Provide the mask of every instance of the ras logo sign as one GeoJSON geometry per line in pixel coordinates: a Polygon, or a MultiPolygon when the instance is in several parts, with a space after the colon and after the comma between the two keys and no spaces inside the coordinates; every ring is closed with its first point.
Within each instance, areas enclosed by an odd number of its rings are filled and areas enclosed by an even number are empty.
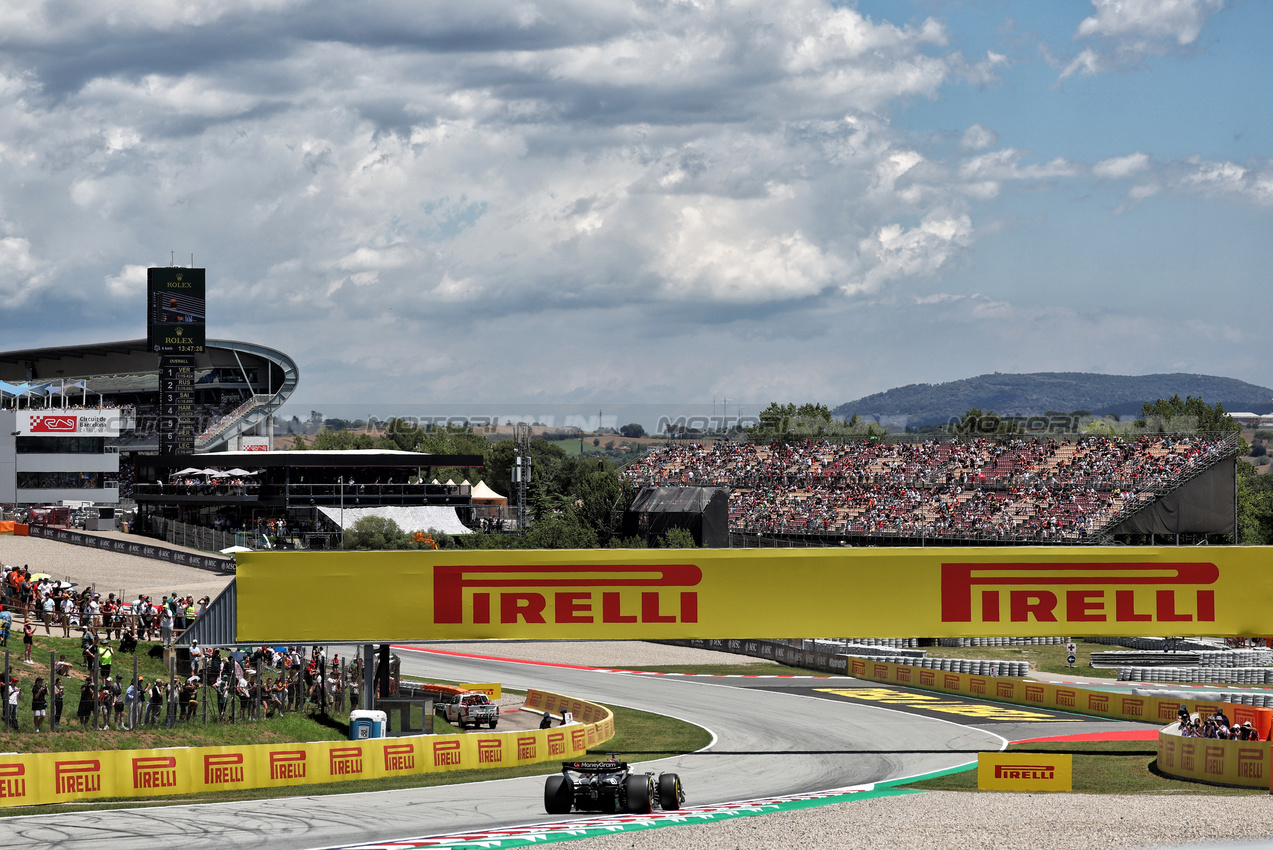
{"type": "Polygon", "coordinates": [[[946,623],[1012,623],[1175,622],[1215,622],[1214,584],[1219,576],[1218,567],[1210,563],[1181,563],[1005,564],[971,563],[942,565],[941,592],[942,621],[946,623]]]}
{"type": "Polygon", "coordinates": [[[692,589],[702,581],[701,569],[692,565],[629,566],[625,565],[586,565],[549,568],[526,566],[437,566],[434,572],[434,624],[489,623],[563,624],[698,623],[698,593],[692,589]],[[465,614],[471,610],[471,619],[466,621],[465,614]]]}
{"type": "Polygon", "coordinates": [[[76,416],[50,416],[33,416],[30,420],[30,433],[75,433],[78,429],[78,420],[76,416]]]}

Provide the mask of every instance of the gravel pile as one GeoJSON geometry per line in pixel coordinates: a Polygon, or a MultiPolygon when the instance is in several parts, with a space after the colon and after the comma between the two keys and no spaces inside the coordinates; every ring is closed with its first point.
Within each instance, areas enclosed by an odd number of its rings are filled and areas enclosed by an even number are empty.
{"type": "Polygon", "coordinates": [[[124,591],[127,599],[135,599],[138,593],[147,593],[157,602],[162,596],[174,592],[200,597],[206,595],[215,598],[232,578],[196,568],[180,566],[163,561],[98,550],[40,538],[0,535],[0,563],[16,566],[28,565],[33,572],[45,572],[58,579],[69,578],[81,588],[92,586],[103,594],[124,591]]]}
{"type": "Polygon", "coordinates": [[[662,828],[571,842],[571,850],[660,850],[669,846],[685,850],[769,850],[780,847],[838,848],[870,850],[925,848],[1066,848],[1070,850],[1093,848],[1137,848],[1273,837],[1273,820],[1268,819],[1268,796],[1210,797],[1155,795],[1044,795],[958,792],[925,792],[703,824],[662,828]]]}
{"type": "Polygon", "coordinates": [[[728,665],[775,664],[772,661],[710,650],[638,641],[493,641],[440,642],[424,644],[424,648],[461,653],[523,660],[608,668],[620,668],[695,664],[728,665]]]}

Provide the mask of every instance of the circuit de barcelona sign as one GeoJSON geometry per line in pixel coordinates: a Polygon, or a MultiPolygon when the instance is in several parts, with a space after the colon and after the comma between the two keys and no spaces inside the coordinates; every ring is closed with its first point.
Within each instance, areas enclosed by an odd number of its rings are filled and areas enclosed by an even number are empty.
{"type": "Polygon", "coordinates": [[[245,553],[237,559],[238,640],[248,642],[341,640],[375,642],[455,638],[552,639],[1027,636],[1266,635],[1273,631],[1273,548],[1019,547],[766,550],[599,550],[325,553],[245,553]]]}

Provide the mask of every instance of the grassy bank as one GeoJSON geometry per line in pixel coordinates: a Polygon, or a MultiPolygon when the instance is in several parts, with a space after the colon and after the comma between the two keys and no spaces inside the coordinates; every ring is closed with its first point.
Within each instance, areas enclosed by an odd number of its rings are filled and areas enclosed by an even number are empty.
{"type": "MultiPolygon", "coordinates": [[[[19,707],[19,731],[0,730],[0,752],[61,752],[107,749],[137,749],[180,746],[206,746],[334,740],[348,737],[348,713],[334,713],[326,719],[314,719],[306,711],[293,712],[256,722],[203,722],[203,705],[198,706],[195,722],[143,727],[134,730],[96,729],[81,724],[77,718],[82,686],[88,675],[83,663],[79,637],[44,636],[42,626],[34,639],[33,664],[24,663],[20,628],[10,639],[8,648],[11,675],[17,676],[22,690],[19,707]],[[64,656],[75,667],[64,679],[65,696],[62,720],[58,731],[50,735],[48,718],[41,733],[35,734],[31,708],[32,687],[37,676],[50,681],[49,652],[64,656]]],[[[132,680],[135,656],[138,674],[148,684],[159,678],[168,681],[168,670],[161,658],[152,658],[149,653],[156,643],[141,642],[135,655],[116,652],[110,675],[121,675],[124,688],[132,680]]],[[[208,688],[208,716],[215,718],[215,694],[208,688]]],[[[50,694],[49,709],[50,719],[54,708],[50,694]]]]}

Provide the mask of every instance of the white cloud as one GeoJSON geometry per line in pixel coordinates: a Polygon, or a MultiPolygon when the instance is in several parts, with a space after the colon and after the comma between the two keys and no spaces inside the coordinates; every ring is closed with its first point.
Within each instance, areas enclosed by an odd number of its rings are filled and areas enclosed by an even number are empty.
{"type": "Polygon", "coordinates": [[[1107,159],[1098,162],[1092,166],[1092,172],[1095,176],[1107,179],[1124,179],[1141,173],[1149,169],[1150,165],[1149,155],[1138,152],[1127,156],[1107,159]]]}
{"type": "Polygon", "coordinates": [[[1099,47],[1085,47],[1074,59],[1067,63],[1061,75],[1063,79],[1077,73],[1090,75],[1136,65],[1145,55],[1156,55],[1187,48],[1196,42],[1210,17],[1224,9],[1225,0],[1092,0],[1096,12],[1079,23],[1075,39],[1093,39],[1099,41],[1099,47]]]}
{"type": "Polygon", "coordinates": [[[1174,42],[1179,45],[1191,44],[1196,40],[1209,17],[1223,9],[1225,0],[1092,0],[1097,13],[1080,22],[1077,34],[1081,38],[1096,37],[1116,38],[1138,42],[1174,42]]]}
{"type": "Polygon", "coordinates": [[[871,292],[878,290],[886,281],[909,277],[931,275],[943,266],[958,250],[972,244],[972,220],[966,215],[944,217],[932,216],[909,230],[895,223],[884,226],[869,238],[862,241],[861,253],[872,264],[860,282],[845,284],[845,293],[871,292]]]}
{"type": "Polygon", "coordinates": [[[966,151],[977,151],[992,147],[998,143],[998,135],[993,131],[979,124],[974,124],[966,129],[961,141],[961,148],[966,151]]]}
{"type": "Polygon", "coordinates": [[[147,274],[147,266],[132,264],[124,267],[118,274],[107,276],[105,280],[107,293],[115,297],[140,297],[146,292],[147,274]]]}

